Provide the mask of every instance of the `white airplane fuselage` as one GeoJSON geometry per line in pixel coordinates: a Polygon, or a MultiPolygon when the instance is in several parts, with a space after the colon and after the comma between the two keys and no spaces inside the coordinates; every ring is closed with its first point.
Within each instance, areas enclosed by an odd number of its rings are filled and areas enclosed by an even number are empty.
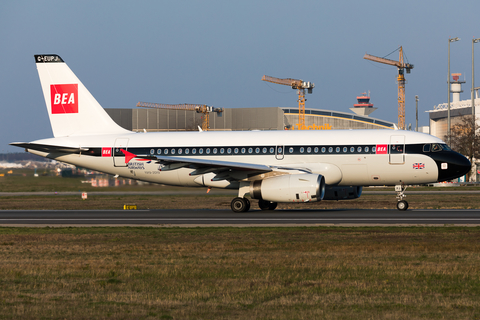
{"type": "MultiPolygon", "coordinates": [[[[406,149],[411,145],[420,145],[431,144],[444,144],[441,140],[429,135],[409,131],[389,130],[339,130],[335,131],[261,131],[158,133],[135,133],[120,135],[113,135],[70,137],[39,140],[31,143],[73,147],[85,149],[77,154],[54,155],[56,160],[111,174],[150,182],[181,186],[199,186],[226,187],[230,185],[226,182],[205,181],[199,184],[198,176],[189,175],[195,169],[185,168],[163,171],[156,161],[140,161],[135,158],[126,163],[124,154],[115,156],[115,143],[121,143],[116,146],[138,155],[168,155],[186,158],[199,158],[222,161],[259,164],[271,166],[304,169],[325,175],[326,185],[339,185],[343,186],[358,185],[364,186],[371,185],[422,184],[436,182],[439,176],[439,168],[431,156],[424,153],[390,153],[393,145],[390,139],[403,138],[402,148],[406,149]],[[101,148],[113,150],[102,156],[91,156],[88,151],[101,148]],[[283,152],[277,153],[277,147],[283,148],[283,152]],[[386,150],[376,150],[382,145],[386,150]],[[191,153],[196,148],[195,156],[191,153]],[[235,154],[235,148],[240,149],[235,154]],[[184,154],[188,148],[189,154],[184,154]],[[420,169],[417,164],[423,164],[420,169]],[[245,153],[240,152],[245,148],[245,153]]],[[[45,156],[41,151],[28,150],[34,153],[45,156]]]]}

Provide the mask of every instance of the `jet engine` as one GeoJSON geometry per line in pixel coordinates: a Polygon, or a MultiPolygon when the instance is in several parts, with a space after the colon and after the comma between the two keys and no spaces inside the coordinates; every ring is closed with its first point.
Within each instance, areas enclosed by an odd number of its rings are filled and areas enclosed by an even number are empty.
{"type": "Polygon", "coordinates": [[[285,175],[277,176],[251,182],[250,187],[250,196],[254,199],[263,200],[273,202],[300,202],[319,201],[323,199],[325,192],[325,180],[323,176],[318,174],[287,174],[285,175]]]}
{"type": "Polygon", "coordinates": [[[342,200],[355,199],[360,197],[361,196],[363,187],[361,186],[346,186],[344,187],[340,186],[336,186],[334,187],[326,187],[325,194],[323,200],[342,200]]]}

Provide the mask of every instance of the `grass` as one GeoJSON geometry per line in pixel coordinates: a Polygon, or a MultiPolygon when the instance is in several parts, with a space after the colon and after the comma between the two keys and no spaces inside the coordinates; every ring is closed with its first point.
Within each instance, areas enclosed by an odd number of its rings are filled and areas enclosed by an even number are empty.
{"type": "Polygon", "coordinates": [[[84,319],[88,318],[113,319],[315,319],[362,319],[366,318],[421,319],[474,319],[480,316],[480,228],[410,228],[390,227],[347,228],[335,227],[285,228],[0,228],[0,318],[5,319],[84,319]]]}

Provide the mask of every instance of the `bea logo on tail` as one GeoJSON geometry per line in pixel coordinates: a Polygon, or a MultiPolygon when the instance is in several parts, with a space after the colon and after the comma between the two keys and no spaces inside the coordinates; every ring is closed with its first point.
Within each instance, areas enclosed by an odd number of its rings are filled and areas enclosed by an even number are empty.
{"type": "Polygon", "coordinates": [[[78,113],[78,84],[61,84],[57,85],[50,85],[51,95],[51,110],[52,114],[78,113]]]}

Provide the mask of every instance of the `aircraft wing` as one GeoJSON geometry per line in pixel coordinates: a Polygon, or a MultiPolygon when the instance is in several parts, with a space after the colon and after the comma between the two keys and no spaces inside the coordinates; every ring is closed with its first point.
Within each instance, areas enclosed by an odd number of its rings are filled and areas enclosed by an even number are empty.
{"type": "Polygon", "coordinates": [[[271,167],[266,165],[246,163],[213,160],[193,158],[174,157],[166,156],[156,156],[157,160],[161,167],[158,169],[161,171],[176,170],[174,169],[185,168],[196,169],[189,175],[199,175],[209,173],[215,173],[216,175],[215,180],[233,180],[242,179],[249,176],[274,171],[271,167]]]}

